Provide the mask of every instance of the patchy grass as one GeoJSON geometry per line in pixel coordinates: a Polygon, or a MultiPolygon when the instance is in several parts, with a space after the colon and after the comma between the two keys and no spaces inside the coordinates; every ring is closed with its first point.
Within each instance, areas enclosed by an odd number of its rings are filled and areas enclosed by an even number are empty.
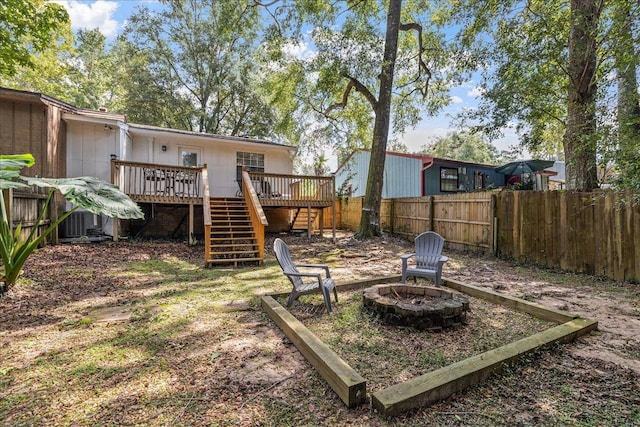
{"type": "MultiPolygon", "coordinates": [[[[566,286],[537,269],[519,269],[506,262],[452,253],[445,274],[491,287],[499,285],[516,297],[529,292],[534,300],[591,314],[592,308],[604,309],[600,299],[614,300],[624,308],[599,315],[604,330],[573,344],[543,352],[464,393],[389,421],[381,420],[366,404],[349,410],[257,306],[257,295],[275,291],[286,292],[291,288],[271,255],[261,267],[202,269],[202,249],[175,243],[131,242],[118,244],[62,245],[40,250],[25,268],[25,276],[13,293],[0,300],[0,425],[92,426],[97,425],[315,426],[320,425],[640,425],[640,396],[638,374],[599,356],[606,354],[638,360],[638,340],[616,336],[606,322],[610,315],[623,333],[631,328],[638,300],[631,287],[582,278],[589,292],[580,295],[581,286],[566,286]],[[124,319],[111,321],[93,314],[123,307],[124,319]],[[222,302],[245,302],[237,305],[242,311],[221,310],[222,302]],[[597,347],[598,355],[581,353],[597,347]]],[[[531,328],[530,321],[499,312],[484,316],[484,331],[479,328],[473,345],[453,347],[470,328],[432,335],[435,341],[421,341],[426,335],[407,328],[390,330],[359,311],[357,294],[340,293],[335,316],[324,315],[321,297],[307,296],[299,307],[318,307],[305,318],[340,351],[350,352],[355,369],[379,374],[379,384],[446,364],[468,352],[482,351],[531,328]],[[404,339],[405,347],[388,345],[392,336],[404,339]]],[[[339,283],[353,278],[399,273],[399,254],[410,252],[410,243],[387,238],[358,243],[347,236],[334,245],[327,239],[286,238],[297,259],[332,263],[332,274],[339,283]]],[[[474,303],[470,316],[480,316],[482,307],[474,303]]]]}

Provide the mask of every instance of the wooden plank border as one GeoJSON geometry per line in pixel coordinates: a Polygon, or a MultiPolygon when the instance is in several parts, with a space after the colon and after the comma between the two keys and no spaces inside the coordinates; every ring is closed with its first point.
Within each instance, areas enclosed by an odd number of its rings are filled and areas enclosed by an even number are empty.
{"type": "Polygon", "coordinates": [[[354,407],[366,400],[366,380],[361,376],[345,362],[330,348],[317,337],[275,300],[270,296],[261,297],[262,308],[280,328],[307,360],[320,374],[348,407],[354,407]]]}
{"type": "Polygon", "coordinates": [[[472,357],[381,390],[372,394],[372,406],[384,417],[392,417],[412,409],[441,400],[484,380],[507,364],[511,364],[527,354],[546,348],[556,343],[564,343],[572,341],[596,329],[598,325],[597,321],[559,310],[549,308],[514,297],[508,296],[450,279],[443,278],[444,285],[474,297],[484,299],[492,303],[506,306],[542,319],[560,324],[547,330],[472,357]]]}
{"type": "Polygon", "coordinates": [[[509,296],[451,279],[442,278],[442,284],[453,289],[471,296],[483,299],[494,304],[506,306],[514,309],[517,311],[526,313],[546,321],[557,323],[564,323],[580,317],[579,315],[551,308],[519,298],[509,296]]]}
{"type": "MultiPolygon", "coordinates": [[[[556,343],[570,342],[596,329],[599,322],[572,313],[547,307],[518,298],[509,296],[451,279],[443,278],[444,285],[460,292],[523,312],[558,325],[547,330],[469,358],[398,384],[386,388],[372,394],[372,406],[381,415],[386,418],[444,399],[484,380],[507,364],[512,364],[525,355],[551,346],[556,343]]],[[[366,401],[366,380],[354,370],[272,297],[287,296],[289,292],[263,296],[261,300],[262,308],[281,329],[309,362],[328,383],[349,408],[366,401]]],[[[358,281],[353,281],[337,286],[341,290],[352,290],[382,283],[399,282],[400,276],[393,275],[358,281]]]]}
{"type": "Polygon", "coordinates": [[[457,392],[479,383],[506,364],[513,363],[523,356],[556,343],[569,342],[589,332],[597,327],[597,322],[589,319],[579,318],[570,321],[542,332],[484,353],[472,357],[373,393],[372,398],[372,405],[382,416],[387,417],[395,416],[414,408],[427,405],[446,398],[457,392]]]}

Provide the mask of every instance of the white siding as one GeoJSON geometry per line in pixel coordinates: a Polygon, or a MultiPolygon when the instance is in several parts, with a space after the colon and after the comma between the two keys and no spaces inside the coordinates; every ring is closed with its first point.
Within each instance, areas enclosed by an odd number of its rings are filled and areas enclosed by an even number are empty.
{"type": "Polygon", "coordinates": [[[105,129],[103,124],[72,122],[67,123],[67,177],[92,176],[110,182],[110,166],[111,154],[117,154],[119,145],[118,138],[120,134],[116,129],[105,129]]]}
{"type": "Polygon", "coordinates": [[[137,135],[135,130],[129,130],[132,137],[132,158],[125,160],[146,162],[170,165],[182,165],[179,147],[189,147],[202,153],[202,158],[197,161],[202,164],[207,164],[210,193],[214,196],[234,196],[239,188],[236,182],[236,155],[238,151],[264,154],[265,160],[265,173],[293,174],[293,160],[288,147],[252,142],[246,142],[185,135],[163,132],[151,137],[145,134],[137,135]],[[166,146],[166,151],[162,151],[162,146],[166,146]]]}
{"type": "Polygon", "coordinates": [[[421,192],[420,173],[422,166],[421,160],[402,156],[387,155],[385,160],[384,179],[382,198],[412,197],[419,197],[421,192]]]}
{"type": "MultiPolygon", "coordinates": [[[[420,178],[422,165],[422,161],[418,159],[387,154],[385,161],[384,178],[382,196],[384,198],[409,197],[416,197],[421,195],[421,187],[420,178]]],[[[341,185],[348,179],[352,187],[352,197],[364,196],[366,190],[366,186],[368,175],[370,156],[370,151],[358,151],[353,154],[349,160],[336,174],[336,188],[340,189],[341,185]]]]}

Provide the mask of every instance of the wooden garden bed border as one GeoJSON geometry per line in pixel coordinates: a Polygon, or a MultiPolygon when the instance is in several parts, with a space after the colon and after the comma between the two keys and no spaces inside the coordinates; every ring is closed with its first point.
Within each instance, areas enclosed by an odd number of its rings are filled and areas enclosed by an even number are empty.
{"type": "MultiPolygon", "coordinates": [[[[269,295],[261,297],[261,307],[280,328],[312,366],[318,371],[345,404],[349,407],[354,407],[366,400],[366,380],[337,355],[331,348],[324,343],[274,299],[274,297],[288,296],[289,292],[269,295]]],[[[341,290],[349,290],[391,281],[399,281],[402,276],[388,276],[379,278],[347,283],[337,287],[341,290]]]]}
{"type": "MultiPolygon", "coordinates": [[[[518,298],[509,296],[451,279],[443,278],[443,285],[468,295],[524,312],[559,325],[544,331],[466,359],[398,384],[383,389],[372,394],[372,406],[384,417],[390,417],[443,399],[472,385],[478,384],[506,364],[511,364],[528,354],[555,344],[569,342],[596,329],[598,325],[597,321],[564,311],[550,308],[518,298]]],[[[273,297],[286,296],[288,292],[261,297],[262,308],[283,331],[303,355],[328,383],[349,408],[364,402],[366,395],[366,381],[333,351],[276,301],[273,297]]],[[[400,280],[400,276],[387,276],[363,281],[354,281],[338,286],[338,290],[351,290],[400,280]]]]}

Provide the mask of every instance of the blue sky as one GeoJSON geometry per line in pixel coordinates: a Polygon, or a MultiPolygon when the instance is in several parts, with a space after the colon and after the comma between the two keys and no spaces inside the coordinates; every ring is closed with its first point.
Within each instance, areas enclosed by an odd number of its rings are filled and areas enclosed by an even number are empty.
{"type": "MultiPolygon", "coordinates": [[[[106,0],[71,0],[63,1],[55,1],[65,6],[70,14],[72,26],[74,30],[85,28],[89,29],[98,28],[108,38],[112,37],[121,31],[126,21],[134,11],[136,6],[143,5],[151,9],[163,7],[158,1],[152,0],[135,1],[131,0],[110,1],[106,0]]],[[[450,117],[466,108],[472,108],[476,106],[481,93],[473,80],[462,86],[451,89],[451,105],[436,117],[425,117],[416,129],[408,131],[401,139],[411,153],[420,150],[421,146],[427,144],[432,137],[445,135],[451,129],[450,122],[450,117]]],[[[506,129],[504,138],[494,143],[499,150],[506,149],[517,142],[517,137],[513,131],[506,129]]]]}

